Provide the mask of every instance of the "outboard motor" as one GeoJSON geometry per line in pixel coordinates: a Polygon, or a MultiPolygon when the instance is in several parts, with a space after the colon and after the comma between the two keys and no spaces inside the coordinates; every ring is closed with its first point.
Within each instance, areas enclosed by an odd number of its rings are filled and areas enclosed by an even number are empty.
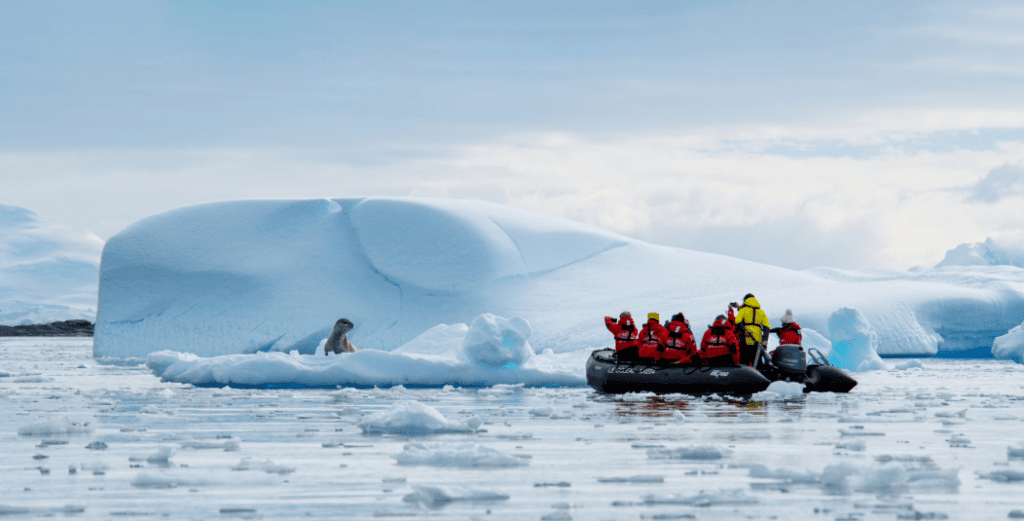
{"type": "Polygon", "coordinates": [[[786,344],[778,346],[772,354],[772,363],[779,373],[781,378],[799,382],[803,382],[807,369],[806,354],[802,346],[786,344]]]}

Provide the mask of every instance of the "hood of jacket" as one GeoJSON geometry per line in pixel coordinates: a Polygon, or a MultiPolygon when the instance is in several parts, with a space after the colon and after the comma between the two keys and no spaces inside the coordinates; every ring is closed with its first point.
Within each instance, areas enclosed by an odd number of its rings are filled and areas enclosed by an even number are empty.
{"type": "Polygon", "coordinates": [[[754,308],[760,308],[760,307],[759,303],[755,297],[749,297],[742,302],[746,306],[754,308]]]}

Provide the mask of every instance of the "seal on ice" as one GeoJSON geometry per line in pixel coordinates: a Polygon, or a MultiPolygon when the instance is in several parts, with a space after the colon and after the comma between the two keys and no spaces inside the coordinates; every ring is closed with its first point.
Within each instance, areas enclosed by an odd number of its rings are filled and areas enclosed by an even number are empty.
{"type": "Polygon", "coordinates": [[[339,354],[345,352],[349,353],[359,350],[357,347],[350,343],[347,337],[347,333],[354,329],[354,323],[345,318],[340,318],[335,324],[332,332],[325,344],[324,349],[325,356],[331,353],[339,354]]]}

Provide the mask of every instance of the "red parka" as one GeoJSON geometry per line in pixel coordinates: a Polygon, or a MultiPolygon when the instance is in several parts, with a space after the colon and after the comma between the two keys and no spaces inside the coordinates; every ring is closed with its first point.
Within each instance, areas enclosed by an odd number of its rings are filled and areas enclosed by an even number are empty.
{"type": "Polygon", "coordinates": [[[615,338],[615,348],[617,352],[627,348],[638,346],[639,333],[632,318],[627,316],[621,318],[617,321],[611,317],[605,317],[606,326],[613,334],[615,338]]]}
{"type": "Polygon", "coordinates": [[[664,345],[668,335],[668,330],[659,323],[657,319],[651,318],[644,326],[639,335],[639,356],[642,358],[649,358],[657,361],[660,357],[660,353],[659,346],[664,345]]]}
{"type": "Polygon", "coordinates": [[[736,335],[729,327],[728,321],[720,318],[716,320],[712,326],[710,326],[703,336],[701,343],[701,355],[704,359],[708,359],[725,355],[732,356],[734,363],[739,364],[740,360],[738,341],[736,335]]]}
{"type": "Polygon", "coordinates": [[[669,360],[673,360],[682,363],[699,363],[700,359],[694,337],[688,323],[684,321],[672,321],[667,328],[667,333],[661,358],[669,360]]]}
{"type": "Polygon", "coordinates": [[[800,326],[794,322],[789,323],[785,323],[779,328],[771,330],[777,333],[780,339],[780,345],[801,345],[802,339],[802,334],[800,326]]]}

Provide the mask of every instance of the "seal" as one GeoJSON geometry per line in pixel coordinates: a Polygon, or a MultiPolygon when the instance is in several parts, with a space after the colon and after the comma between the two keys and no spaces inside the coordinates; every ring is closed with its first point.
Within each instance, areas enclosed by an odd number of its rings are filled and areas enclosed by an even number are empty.
{"type": "Polygon", "coordinates": [[[354,352],[360,349],[350,343],[347,337],[347,333],[354,329],[354,323],[345,318],[340,318],[335,324],[332,332],[325,344],[325,356],[331,353],[339,354],[345,352],[354,352]]]}

